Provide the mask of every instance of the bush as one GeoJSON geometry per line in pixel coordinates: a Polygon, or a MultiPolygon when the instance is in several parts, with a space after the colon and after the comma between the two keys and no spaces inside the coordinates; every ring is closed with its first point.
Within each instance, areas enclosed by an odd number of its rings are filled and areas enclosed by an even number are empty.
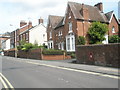
{"type": "Polygon", "coordinates": [[[76,58],[76,56],[75,52],[67,52],[68,53],[66,54],[71,56],[71,58],[76,58]]]}
{"type": "Polygon", "coordinates": [[[27,51],[28,51],[33,48],[33,44],[29,43],[25,43],[27,44],[24,44],[22,50],[27,51]]]}
{"type": "Polygon", "coordinates": [[[107,24],[103,24],[99,22],[93,22],[90,27],[88,31],[89,38],[90,40],[90,44],[97,44],[102,43],[103,40],[104,42],[105,38],[106,37],[104,37],[107,31],[108,31],[108,27],[107,24]]]}
{"type": "Polygon", "coordinates": [[[71,56],[71,58],[76,58],[76,54],[74,53],[72,53],[71,56]]]}
{"type": "Polygon", "coordinates": [[[63,55],[65,51],[63,50],[52,50],[54,49],[46,50],[48,49],[44,50],[43,49],[42,54],[47,55],[63,55]]]}
{"type": "Polygon", "coordinates": [[[17,47],[18,50],[30,51],[28,50],[32,49],[45,48],[45,46],[38,46],[38,44],[37,43],[33,44],[31,43],[27,43],[23,40],[24,41],[20,41],[20,45],[18,46],[17,47]]]}
{"type": "Polygon", "coordinates": [[[86,41],[85,43],[85,38],[83,36],[79,36],[77,40],[77,44],[80,45],[85,45],[86,41]]]}
{"type": "Polygon", "coordinates": [[[117,35],[111,35],[113,36],[109,36],[109,43],[120,43],[120,37],[117,35]]]}

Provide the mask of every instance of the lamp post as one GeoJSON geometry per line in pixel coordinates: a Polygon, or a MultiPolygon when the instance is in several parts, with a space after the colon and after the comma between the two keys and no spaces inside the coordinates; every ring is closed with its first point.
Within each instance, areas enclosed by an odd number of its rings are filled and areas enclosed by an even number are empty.
{"type": "MultiPolygon", "coordinates": [[[[17,31],[16,33],[17,30],[15,30],[14,39],[15,37],[14,45],[15,43],[15,56],[17,59],[17,37],[16,39],[17,35],[16,36],[17,31]]],[[[10,26],[13,26],[11,23],[10,26]]]]}

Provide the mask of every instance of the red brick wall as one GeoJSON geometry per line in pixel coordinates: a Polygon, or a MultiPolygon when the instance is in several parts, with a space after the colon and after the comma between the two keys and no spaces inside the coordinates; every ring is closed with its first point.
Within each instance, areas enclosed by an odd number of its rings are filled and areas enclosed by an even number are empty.
{"type": "Polygon", "coordinates": [[[79,44],[76,48],[76,51],[77,63],[80,63],[93,64],[107,66],[120,67],[120,54],[119,56],[120,50],[119,52],[120,48],[120,44],[105,44],[103,45],[91,45],[81,46],[83,45],[79,46],[79,44]]]}
{"type": "Polygon", "coordinates": [[[64,28],[63,32],[64,30],[64,35],[65,37],[68,33],[69,29],[69,24],[67,23],[72,22],[72,27],[74,34],[77,34],[77,29],[76,31],[77,27],[77,21],[74,16],[69,6],[68,5],[68,10],[66,16],[64,28]],[[70,20],[69,18],[69,12],[71,16],[70,20]]]}
{"type": "Polygon", "coordinates": [[[33,49],[35,50],[31,50],[27,52],[23,51],[18,51],[18,56],[19,58],[23,58],[36,59],[42,59],[41,54],[41,49],[33,49]]]}
{"type": "Polygon", "coordinates": [[[115,15],[113,15],[113,17],[111,21],[111,22],[108,27],[109,27],[109,33],[110,37],[112,35],[118,35],[119,31],[119,26],[115,18],[115,15]],[[112,29],[113,25],[115,28],[115,32],[117,33],[112,33],[112,29]]]}
{"type": "MultiPolygon", "coordinates": [[[[18,51],[18,57],[21,58],[27,58],[31,59],[44,60],[60,60],[71,59],[71,56],[67,55],[69,56],[61,55],[43,55],[42,53],[42,49],[33,49],[35,50],[31,50],[27,52],[23,51],[18,51]]],[[[7,53],[6,52],[6,54],[7,54],[7,53]]]]}
{"type": "Polygon", "coordinates": [[[44,60],[64,60],[65,59],[64,55],[43,55],[42,58],[44,60]]]}
{"type": "MultiPolygon", "coordinates": [[[[65,42],[65,33],[64,33],[64,26],[59,27],[58,29],[54,30],[54,34],[56,34],[54,35],[54,47],[55,47],[55,49],[58,49],[58,45],[57,44],[61,42],[65,42]],[[62,31],[62,35],[61,36],[59,36],[59,32],[61,32],[62,31]]],[[[65,46],[65,45],[64,45],[65,46]]],[[[65,48],[65,47],[64,48],[65,48]]]]}
{"type": "Polygon", "coordinates": [[[6,56],[15,57],[15,51],[14,50],[12,51],[4,51],[4,55],[6,56]]]}

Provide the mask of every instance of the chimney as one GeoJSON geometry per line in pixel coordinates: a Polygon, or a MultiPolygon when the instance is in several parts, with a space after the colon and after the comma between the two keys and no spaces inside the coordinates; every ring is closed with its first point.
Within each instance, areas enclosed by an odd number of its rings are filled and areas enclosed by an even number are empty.
{"type": "Polygon", "coordinates": [[[43,24],[43,19],[41,18],[39,19],[38,20],[39,24],[43,24]]]}
{"type": "Polygon", "coordinates": [[[80,11],[84,19],[84,20],[88,20],[89,19],[89,15],[88,8],[85,7],[83,3],[82,5],[82,7],[81,11],[80,11]]]}
{"type": "Polygon", "coordinates": [[[20,23],[20,27],[21,27],[27,24],[28,23],[23,20],[21,20],[20,23]]]}
{"type": "Polygon", "coordinates": [[[32,26],[32,22],[30,20],[28,24],[29,26],[30,29],[32,26]]]}
{"type": "Polygon", "coordinates": [[[100,3],[99,3],[95,5],[94,6],[98,8],[102,13],[103,11],[103,5],[101,1],[100,3]]]}

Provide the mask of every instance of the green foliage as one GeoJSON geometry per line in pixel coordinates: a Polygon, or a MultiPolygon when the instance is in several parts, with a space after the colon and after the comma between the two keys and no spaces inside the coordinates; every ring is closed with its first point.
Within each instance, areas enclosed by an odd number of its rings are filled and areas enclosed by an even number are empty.
{"type": "Polygon", "coordinates": [[[43,49],[42,54],[49,55],[63,55],[65,51],[63,50],[58,50],[48,49],[50,50],[47,49],[45,50],[44,51],[43,49]]]}
{"type": "Polygon", "coordinates": [[[108,30],[107,24],[103,24],[99,22],[93,22],[90,27],[88,31],[89,38],[90,40],[90,44],[97,44],[102,43],[103,40],[104,42],[105,38],[106,37],[104,37],[106,33],[108,30]]]}
{"type": "Polygon", "coordinates": [[[111,35],[113,36],[109,36],[109,43],[120,43],[120,37],[117,35],[111,35]]]}
{"type": "Polygon", "coordinates": [[[67,52],[68,53],[66,54],[71,56],[71,58],[76,58],[76,56],[75,52],[67,52]]]}
{"type": "Polygon", "coordinates": [[[28,51],[32,49],[44,48],[44,46],[38,46],[38,44],[37,43],[33,44],[31,43],[27,43],[23,40],[24,41],[20,41],[20,45],[18,46],[17,47],[18,50],[21,50],[28,51]]]}
{"type": "Polygon", "coordinates": [[[21,40],[23,41],[20,41],[20,46],[24,45],[25,43],[26,45],[26,41],[25,40],[21,40]]]}
{"type": "Polygon", "coordinates": [[[83,36],[79,36],[77,39],[77,44],[80,45],[85,45],[86,41],[85,43],[85,38],[83,36]]]}
{"type": "Polygon", "coordinates": [[[24,44],[22,49],[21,50],[27,51],[33,48],[33,44],[29,43],[25,43],[27,44],[24,44]]]}
{"type": "Polygon", "coordinates": [[[74,53],[72,53],[71,56],[71,58],[76,58],[76,54],[74,53]]]}

